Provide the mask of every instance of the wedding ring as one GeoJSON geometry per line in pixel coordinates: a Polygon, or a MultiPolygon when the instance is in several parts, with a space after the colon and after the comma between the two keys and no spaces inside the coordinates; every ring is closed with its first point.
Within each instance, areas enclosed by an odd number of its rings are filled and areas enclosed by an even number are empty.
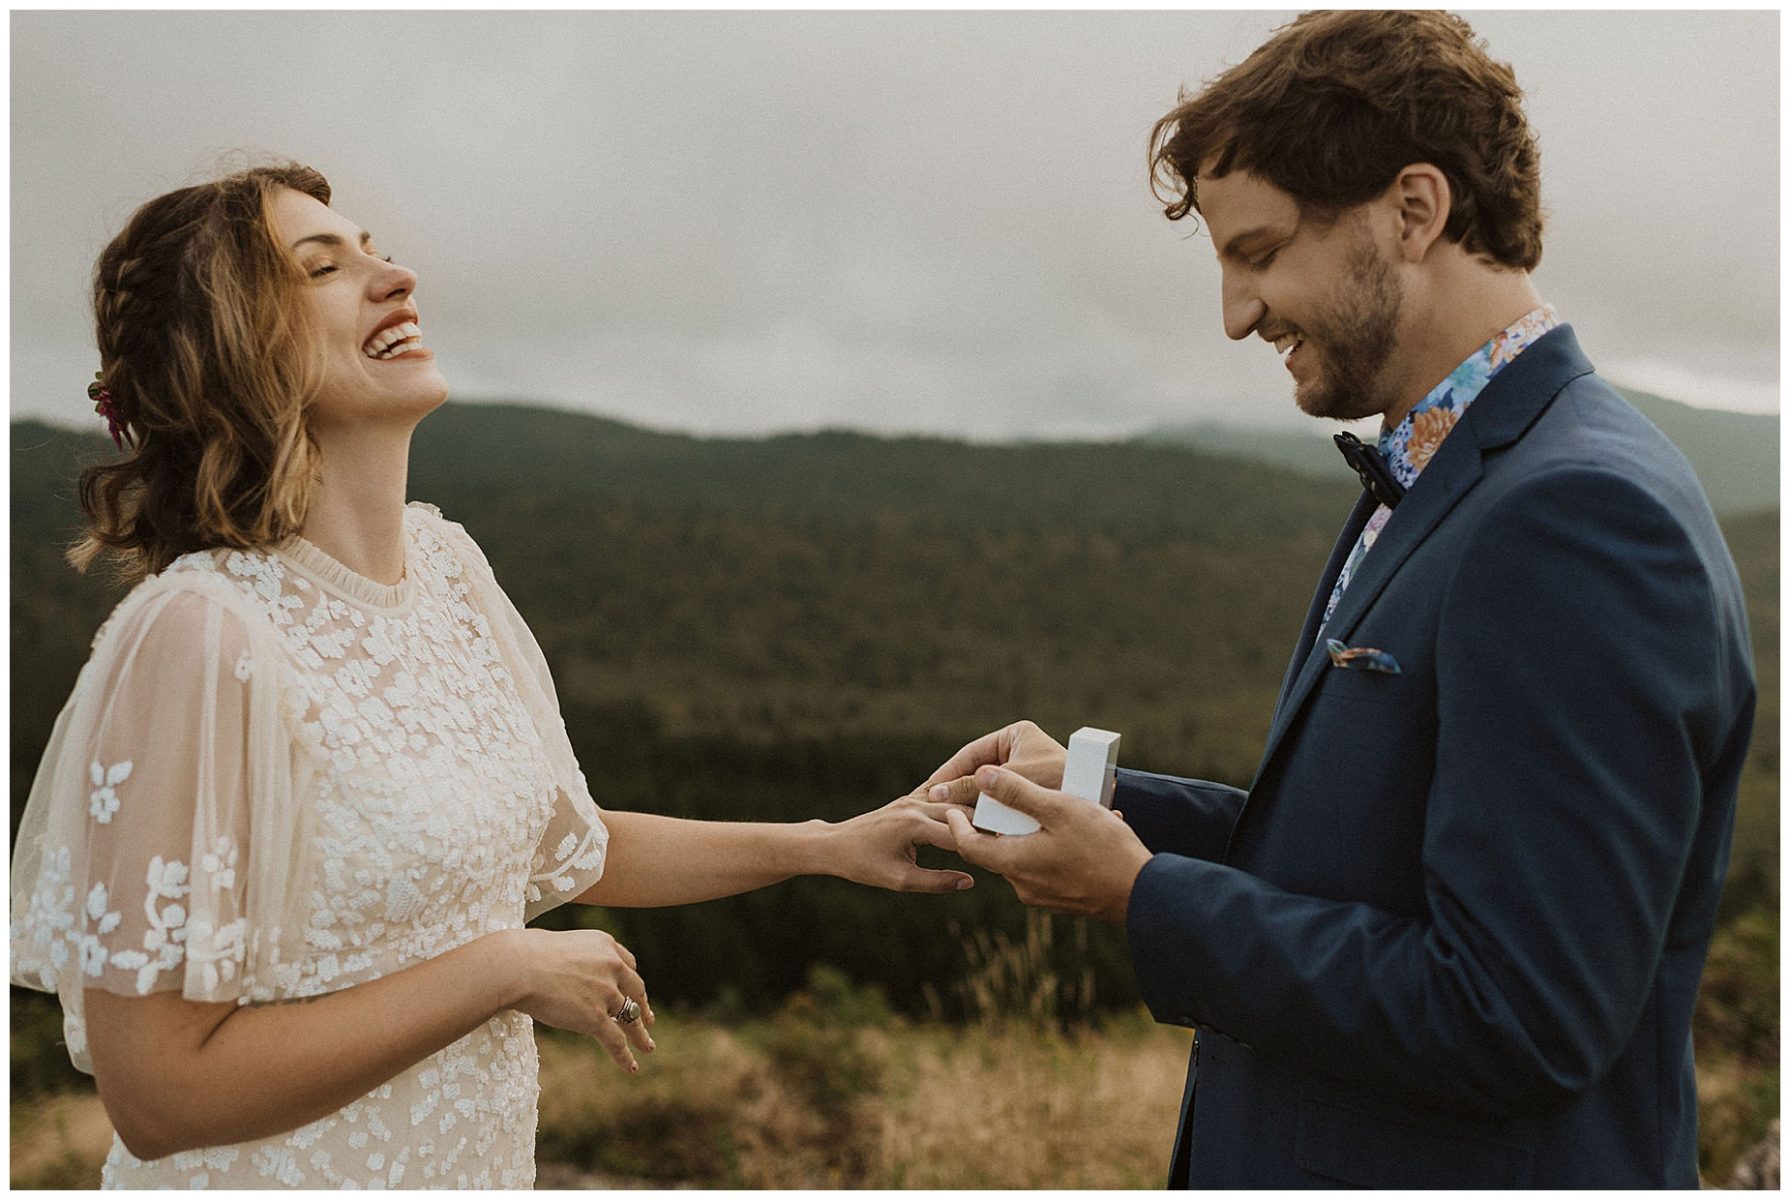
{"type": "Polygon", "coordinates": [[[641,1009],[638,1003],[631,997],[625,999],[621,1008],[612,1018],[619,1024],[625,1026],[638,1021],[641,1015],[641,1009]]]}

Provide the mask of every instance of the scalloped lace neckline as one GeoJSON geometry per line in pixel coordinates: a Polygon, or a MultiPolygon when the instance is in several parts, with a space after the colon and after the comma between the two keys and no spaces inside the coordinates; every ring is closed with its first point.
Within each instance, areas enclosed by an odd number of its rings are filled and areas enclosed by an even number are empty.
{"type": "Polygon", "coordinates": [[[369,608],[390,612],[407,608],[413,598],[415,573],[415,552],[409,521],[405,521],[405,563],[401,579],[393,585],[383,584],[354,571],[301,535],[295,534],[275,545],[278,553],[315,582],[339,593],[344,597],[369,608]]]}

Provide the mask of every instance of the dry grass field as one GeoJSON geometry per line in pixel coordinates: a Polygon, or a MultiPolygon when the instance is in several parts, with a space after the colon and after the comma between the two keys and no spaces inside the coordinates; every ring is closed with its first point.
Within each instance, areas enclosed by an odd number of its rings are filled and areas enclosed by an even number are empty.
{"type": "MultiPolygon", "coordinates": [[[[662,1011],[654,1033],[659,1050],[629,1079],[592,1040],[537,1025],[541,1078],[537,1187],[561,1189],[678,1188],[1155,1189],[1164,1183],[1190,1042],[1188,1031],[1155,1025],[1142,1009],[1111,1013],[1094,1003],[1088,979],[1065,979],[1050,968],[1054,922],[1033,912],[1022,940],[981,934],[960,939],[971,971],[963,992],[974,1021],[911,1020],[892,1012],[883,994],[822,966],[770,1016],[662,1011]]],[[[1721,931],[1706,969],[1698,1020],[1702,1168],[1706,1182],[1730,1186],[1774,1186],[1775,1164],[1762,1181],[1755,1165],[1774,1148],[1778,1105],[1777,922],[1765,914],[1745,914],[1721,931]]],[[[14,1188],[96,1188],[112,1130],[96,1095],[41,1079],[35,1096],[11,1106],[11,1183],[14,1188]]],[[[39,1074],[61,1024],[47,1007],[36,1024],[14,1024],[15,1089],[22,1063],[39,1074]]]]}
{"type": "MultiPolygon", "coordinates": [[[[1141,1012],[1094,1028],[1060,1030],[1013,1021],[955,1026],[890,1018],[841,989],[831,1001],[804,992],[772,1018],[737,1021],[663,1013],[654,1032],[659,1048],[629,1080],[592,1041],[540,1029],[541,1081],[538,1188],[1046,1188],[1155,1189],[1163,1183],[1190,1042],[1186,1031],[1153,1026],[1141,1012]]],[[[11,1181],[13,1188],[94,1188],[112,1131],[93,1093],[65,1093],[13,1107],[11,1181]]],[[[1776,1098],[1757,1094],[1757,1081],[1736,1064],[1725,1063],[1699,1076],[1706,1128],[1740,1128],[1742,1113],[1776,1098]]],[[[1720,1163],[1709,1179],[1725,1181],[1747,1146],[1736,1141],[1713,1148],[1720,1163]]]]}
{"type": "Polygon", "coordinates": [[[919,1026],[831,1028],[788,1015],[736,1029],[706,1021],[661,1021],[660,1049],[635,1081],[625,1080],[593,1047],[555,1036],[542,1037],[543,1083],[540,1149],[544,1183],[570,1169],[594,1180],[640,1179],[654,1184],[736,1188],[1144,1188],[1162,1184],[1184,1076],[1187,1034],[1141,1025],[1106,1034],[1060,1034],[1018,1029],[994,1032],[919,1026]]]}
{"type": "MultiPolygon", "coordinates": [[[[886,1027],[834,1025],[798,1002],[773,1019],[732,1024],[699,1017],[662,1015],[654,1034],[660,1048],[631,1080],[592,1042],[546,1030],[539,1035],[542,1069],[538,1187],[917,1188],[1153,1188],[1162,1184],[1180,1096],[1188,1036],[1139,1021],[1101,1033],[1058,1033],[1017,1027],[999,1031],[891,1021],[886,1027]]],[[[13,1107],[11,1182],[14,1188],[95,1188],[112,1132],[96,1095],[71,1094],[13,1107]]]]}

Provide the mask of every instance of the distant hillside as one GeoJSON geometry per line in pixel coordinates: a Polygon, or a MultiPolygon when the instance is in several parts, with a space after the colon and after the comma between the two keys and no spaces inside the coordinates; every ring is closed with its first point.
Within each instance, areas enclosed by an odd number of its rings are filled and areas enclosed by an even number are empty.
{"type": "MultiPolygon", "coordinates": [[[[1125,764],[1246,784],[1254,772],[1288,651],[1328,550],[1358,488],[1351,477],[1319,478],[1165,444],[988,445],[831,433],[756,439],[705,439],[653,432],[581,415],[513,406],[448,404],[419,427],[408,490],[469,528],[547,653],[574,748],[603,805],[683,816],[774,820],[846,816],[906,791],[968,738],[1025,715],[1062,737],[1083,723],[1123,731],[1125,764]]],[[[748,1005],[768,1006],[799,985],[812,962],[833,962],[918,1012],[922,979],[948,998],[964,967],[959,941],[938,934],[948,920],[1024,943],[1023,915],[1003,886],[980,886],[927,906],[822,879],[688,908],[617,911],[604,920],[652,968],[655,999],[712,1000],[723,980],[748,1005]]],[[[59,709],[119,588],[99,576],[76,576],[60,558],[78,523],[73,483],[78,462],[114,453],[106,437],[24,422],[12,425],[11,743],[15,818],[59,709]]],[[[1724,521],[1748,590],[1762,698],[1734,862],[1759,881],[1734,895],[1775,896],[1777,829],[1778,513],[1770,510],[1724,521]]],[[[1103,1005],[1135,999],[1122,936],[1097,927],[1084,951],[1062,940],[1064,979],[1092,965],[1103,1005]]]]}
{"type": "MultiPolygon", "coordinates": [[[[1251,773],[1290,641],[1355,486],[1164,446],[1109,444],[993,446],[832,432],[756,439],[708,439],[666,434],[559,410],[448,403],[416,432],[409,491],[468,526],[544,645],[571,704],[630,706],[667,731],[766,740],[792,735],[885,734],[959,740],[1023,711],[1061,722],[1122,721],[1132,755],[1194,751],[1229,778],[1251,773]]],[[[78,523],[72,488],[77,459],[111,454],[105,438],[23,421],[13,424],[14,746],[46,730],[115,591],[100,578],[75,576],[58,555],[78,523]]]]}
{"type": "MultiPolygon", "coordinates": [[[[1775,506],[1779,503],[1779,417],[1700,409],[1644,392],[1618,388],[1621,393],[1679,447],[1693,465],[1714,507],[1721,512],[1739,512],[1775,506]]],[[[1327,479],[1345,469],[1325,427],[1314,421],[1311,432],[1254,429],[1247,425],[1206,422],[1164,425],[1137,439],[1147,444],[1178,444],[1196,446],[1210,453],[1238,455],[1327,479]]]]}
{"type": "Polygon", "coordinates": [[[451,403],[420,425],[413,445],[413,492],[526,486],[680,512],[707,510],[833,524],[899,514],[902,521],[959,529],[972,520],[996,528],[1174,532],[1223,541],[1333,526],[1351,496],[1346,480],[1313,481],[1282,471],[1267,473],[1229,457],[1136,442],[980,445],[929,437],[888,437],[836,430],[755,438],[712,438],[649,431],[608,419],[520,405],[451,403]]]}
{"type": "MultiPolygon", "coordinates": [[[[568,412],[515,405],[450,403],[421,424],[414,443],[409,494],[436,503],[477,537],[562,675],[561,695],[576,703],[638,705],[669,731],[763,738],[846,731],[946,738],[1021,710],[1083,724],[1094,710],[1127,731],[1128,753],[1199,754],[1227,778],[1248,778],[1298,620],[1357,485],[1339,470],[1320,478],[1164,443],[986,445],[832,432],[753,439],[688,437],[568,412]]],[[[100,579],[76,577],[58,558],[77,521],[72,481],[77,459],[112,453],[104,438],[22,421],[13,426],[14,739],[54,715],[22,701],[60,699],[114,593],[100,579]]],[[[1759,653],[1776,667],[1776,514],[1729,526],[1754,594],[1759,653]]]]}
{"type": "MultiPolygon", "coordinates": [[[[1024,715],[1063,735],[1086,723],[1125,731],[1126,763],[1246,782],[1261,747],[1285,655],[1353,487],[1168,447],[1109,445],[992,447],[832,433],[753,440],[687,438],[550,410],[449,404],[420,426],[408,489],[472,531],[545,650],[577,756],[603,806],[696,817],[767,821],[846,817],[908,791],[965,740],[1024,715]]],[[[1003,887],[986,884],[928,905],[830,880],[799,880],[768,891],[696,906],[606,913],[603,921],[652,968],[655,1000],[736,1002],[764,1010],[801,985],[812,963],[829,962],[922,1012],[922,981],[953,1007],[965,965],[961,939],[942,933],[949,921],[1024,945],[1024,914],[1003,887]]],[[[12,792],[15,820],[58,712],[119,589],[99,576],[75,576],[59,555],[78,524],[73,481],[78,461],[114,453],[104,437],[18,422],[12,426],[12,792]]],[[[1060,947],[1062,978],[1096,977],[1103,1002],[1120,1007],[1136,999],[1121,936],[1098,928],[1060,947]]]]}

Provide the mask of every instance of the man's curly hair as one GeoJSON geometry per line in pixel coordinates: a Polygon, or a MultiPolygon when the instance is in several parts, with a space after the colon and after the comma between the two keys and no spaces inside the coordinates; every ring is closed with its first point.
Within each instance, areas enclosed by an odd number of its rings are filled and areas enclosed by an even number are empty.
{"type": "Polygon", "coordinates": [[[1150,140],[1151,185],[1171,221],[1199,208],[1197,176],[1222,177],[1235,170],[1249,171],[1293,196],[1303,214],[1324,222],[1386,190],[1403,167],[1421,162],[1437,166],[1448,180],[1453,201],[1443,236],[1510,269],[1533,270],[1542,258],[1542,222],[1538,146],[1522,110],[1522,94],[1510,66],[1492,61],[1466,21],[1447,12],[1405,11],[1324,11],[1303,14],[1194,96],[1181,91],[1178,106],[1155,123],[1150,140]]]}

